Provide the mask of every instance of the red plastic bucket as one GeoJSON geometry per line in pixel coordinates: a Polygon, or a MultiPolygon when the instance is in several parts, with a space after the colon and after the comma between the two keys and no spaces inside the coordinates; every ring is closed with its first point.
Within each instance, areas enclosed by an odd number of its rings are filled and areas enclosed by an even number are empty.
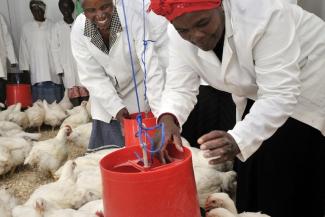
{"type": "Polygon", "coordinates": [[[156,159],[152,168],[146,169],[141,166],[141,164],[137,164],[137,159],[134,152],[142,153],[140,146],[132,146],[121,149],[106,156],[100,161],[100,165],[102,177],[103,189],[104,217],[201,217],[194,178],[191,156],[189,149],[185,148],[183,153],[179,152],[174,149],[171,154],[176,160],[173,162],[162,166],[156,159]]]}
{"type": "MultiPolygon", "coordinates": [[[[125,147],[135,146],[139,146],[140,144],[138,136],[138,125],[136,119],[138,113],[133,113],[135,114],[131,114],[129,119],[124,119],[124,129],[125,143],[125,147]]],[[[156,119],[152,113],[153,112],[145,113],[141,112],[142,118],[142,122],[145,127],[152,127],[156,125],[156,119]]],[[[149,142],[145,135],[142,135],[142,141],[146,143],[149,147],[149,142]]],[[[153,137],[155,133],[155,130],[152,130],[148,131],[149,136],[153,137]]]]}
{"type": "Polygon", "coordinates": [[[31,86],[28,84],[7,84],[6,87],[6,105],[9,106],[15,104],[19,102],[21,103],[23,108],[27,108],[27,107],[32,105],[32,101],[31,86]]]}

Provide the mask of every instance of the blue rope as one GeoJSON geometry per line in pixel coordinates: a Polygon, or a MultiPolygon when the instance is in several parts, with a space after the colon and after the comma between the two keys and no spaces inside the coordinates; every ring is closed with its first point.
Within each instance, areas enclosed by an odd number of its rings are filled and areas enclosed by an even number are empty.
{"type": "Polygon", "coordinates": [[[137,122],[137,123],[141,123],[141,125],[137,127],[139,127],[139,131],[137,132],[137,136],[139,136],[140,143],[144,149],[145,147],[146,149],[146,151],[152,154],[153,154],[160,151],[161,150],[164,143],[165,133],[164,124],[162,123],[152,127],[145,127],[144,125],[143,127],[141,114],[138,114],[136,118],[137,122]],[[155,149],[153,140],[148,133],[148,131],[156,130],[160,130],[161,128],[161,134],[162,140],[159,146],[155,149]],[[142,135],[143,133],[148,140],[149,140],[151,147],[151,149],[149,150],[147,149],[147,145],[143,142],[142,135]]]}
{"type": "MultiPolygon", "coordinates": [[[[138,129],[137,135],[139,136],[139,140],[142,149],[151,154],[151,162],[153,159],[153,155],[161,150],[163,146],[164,142],[165,135],[165,131],[163,123],[157,125],[153,127],[149,127],[149,128],[143,126],[142,121],[142,117],[140,108],[139,97],[138,93],[136,80],[135,73],[133,57],[131,51],[131,46],[129,33],[128,28],[126,13],[125,7],[124,0],[122,0],[122,4],[126,31],[128,43],[129,52],[131,64],[133,82],[135,87],[136,96],[138,109],[139,113],[136,118],[138,129]],[[147,132],[151,130],[161,130],[161,143],[157,149],[154,149],[154,142],[153,140],[147,132]],[[143,142],[142,135],[145,135],[145,139],[146,137],[150,142],[150,146],[151,146],[150,150],[148,150],[147,145],[143,142]]],[[[147,76],[146,65],[146,60],[145,58],[146,54],[146,50],[149,42],[155,42],[152,40],[146,40],[145,37],[146,33],[145,16],[145,4],[144,0],[143,1],[143,25],[144,29],[143,36],[143,44],[144,48],[143,52],[141,56],[141,60],[143,65],[144,71],[144,73],[145,101],[147,98],[146,94],[147,90],[146,80],[147,76]]],[[[136,153],[136,156],[140,161],[144,162],[143,161],[140,157],[140,155],[136,153]]]]}
{"type": "Polygon", "coordinates": [[[125,23],[127,36],[128,45],[130,58],[132,71],[133,80],[135,88],[136,95],[137,101],[137,105],[139,113],[141,112],[140,108],[139,97],[138,92],[137,85],[135,77],[135,73],[133,57],[131,51],[131,46],[129,34],[127,21],[125,7],[124,0],[122,0],[122,4],[124,16],[125,23]]]}
{"type": "Polygon", "coordinates": [[[144,67],[144,89],[145,87],[144,96],[146,101],[147,99],[147,87],[146,83],[147,77],[146,62],[145,58],[146,54],[146,50],[148,46],[149,42],[156,42],[152,40],[147,40],[143,39],[143,43],[144,49],[142,53],[141,60],[144,67]]]}
{"type": "Polygon", "coordinates": [[[146,18],[145,11],[145,0],[143,0],[143,6],[142,4],[143,14],[143,43],[144,49],[141,56],[141,60],[143,65],[144,71],[144,89],[145,87],[144,96],[145,100],[147,100],[147,87],[146,82],[147,78],[146,61],[146,52],[149,42],[156,42],[152,40],[146,40],[146,21],[145,16],[146,18]]]}

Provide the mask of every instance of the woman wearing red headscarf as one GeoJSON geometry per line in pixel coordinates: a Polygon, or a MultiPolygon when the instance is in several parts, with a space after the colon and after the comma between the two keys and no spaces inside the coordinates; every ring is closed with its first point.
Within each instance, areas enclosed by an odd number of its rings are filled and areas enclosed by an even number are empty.
{"type": "Polygon", "coordinates": [[[171,23],[168,32],[170,39],[169,49],[170,59],[160,112],[159,121],[165,123],[165,146],[160,156],[168,161],[168,153],[165,148],[169,142],[173,142],[178,149],[182,150],[180,136],[180,128],[186,120],[195,103],[201,78],[214,88],[232,93],[236,105],[237,123],[233,129],[226,132],[216,130],[202,136],[197,140],[211,164],[216,164],[236,157],[235,168],[238,174],[237,203],[238,211],[261,211],[273,217],[323,217],[325,200],[325,84],[325,37],[325,25],[322,20],[293,4],[289,4],[279,0],[222,0],[180,0],[151,0],[151,8],[154,12],[167,18],[171,23]],[[218,51],[220,42],[222,44],[221,55],[218,51]]]}

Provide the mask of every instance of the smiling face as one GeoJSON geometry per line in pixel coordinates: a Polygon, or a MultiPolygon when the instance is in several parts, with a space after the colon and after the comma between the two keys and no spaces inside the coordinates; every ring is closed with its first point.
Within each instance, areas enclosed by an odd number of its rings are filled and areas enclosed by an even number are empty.
{"type": "Polygon", "coordinates": [[[96,24],[97,28],[100,30],[108,30],[113,12],[114,5],[113,4],[112,0],[84,0],[82,6],[83,7],[85,16],[92,22],[96,24]]]}
{"type": "Polygon", "coordinates": [[[225,25],[225,19],[223,10],[220,6],[219,8],[189,13],[182,15],[174,19],[172,22],[175,28],[183,39],[188,41],[205,51],[214,49],[216,45],[221,38],[224,31],[225,25]]]}

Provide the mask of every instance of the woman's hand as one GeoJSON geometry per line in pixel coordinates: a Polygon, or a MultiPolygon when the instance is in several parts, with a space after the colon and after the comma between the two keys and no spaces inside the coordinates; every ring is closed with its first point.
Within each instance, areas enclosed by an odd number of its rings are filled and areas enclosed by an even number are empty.
{"type": "MultiPolygon", "coordinates": [[[[172,159],[169,155],[167,150],[167,146],[173,143],[175,145],[176,149],[182,152],[183,152],[183,149],[181,140],[180,129],[176,123],[174,118],[175,117],[169,114],[165,114],[159,119],[159,123],[164,123],[165,133],[164,143],[161,150],[158,155],[159,160],[163,163],[171,162],[173,160],[172,159]]],[[[158,131],[154,139],[156,147],[160,146],[161,142],[161,131],[158,131]]]]}
{"type": "Polygon", "coordinates": [[[218,164],[226,161],[231,160],[240,152],[238,145],[232,136],[228,133],[224,131],[216,131],[216,130],[201,136],[198,140],[198,144],[201,144],[200,149],[204,151],[204,157],[209,158],[215,158],[217,159],[210,160],[209,163],[212,164],[218,164]]]}
{"type": "Polygon", "coordinates": [[[124,134],[124,118],[129,118],[129,113],[127,109],[125,108],[123,108],[117,113],[116,118],[119,122],[121,126],[122,134],[123,136],[124,134]]]}

